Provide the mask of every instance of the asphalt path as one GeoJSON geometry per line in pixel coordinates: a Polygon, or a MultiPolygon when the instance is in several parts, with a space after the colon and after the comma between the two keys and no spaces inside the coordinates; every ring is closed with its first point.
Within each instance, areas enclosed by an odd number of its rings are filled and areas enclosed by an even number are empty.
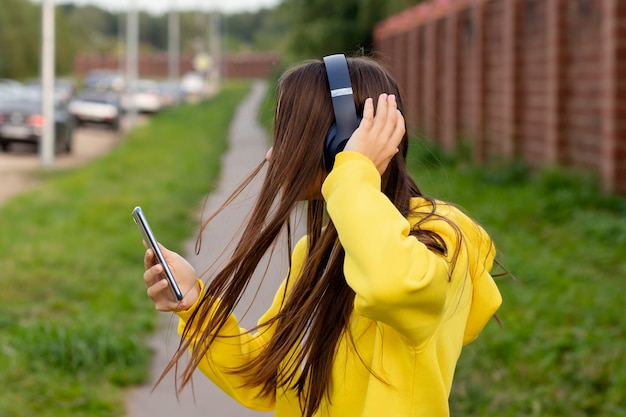
{"type": "MultiPolygon", "coordinates": [[[[151,381],[144,386],[131,389],[128,396],[128,417],[169,417],[173,416],[198,417],[243,417],[266,416],[273,414],[257,412],[244,408],[217,388],[197,370],[193,380],[193,386],[188,386],[176,399],[174,375],[169,373],[162,382],[153,389],[154,383],[178,346],[179,338],[176,329],[178,321],[174,315],[162,313],[160,317],[161,327],[151,340],[151,345],[155,350],[151,381]]],[[[223,157],[221,177],[217,189],[209,195],[204,213],[199,213],[198,217],[206,217],[220,207],[230,193],[264,157],[269,146],[269,140],[265,131],[257,122],[257,110],[265,95],[266,83],[258,81],[254,85],[251,93],[239,107],[231,125],[229,133],[229,149],[223,157]]],[[[252,184],[238,199],[216,218],[204,232],[199,255],[194,254],[195,236],[187,243],[185,256],[194,266],[199,274],[208,271],[202,278],[207,281],[215,270],[225,262],[230,249],[229,244],[243,222],[248,217],[262,178],[252,184]]],[[[267,267],[267,275],[255,297],[255,291],[261,281],[261,274],[257,273],[236,314],[243,328],[250,328],[270,304],[275,292],[283,278],[287,267],[287,251],[283,246],[271,260],[267,260],[257,269],[262,272],[267,267]]]]}

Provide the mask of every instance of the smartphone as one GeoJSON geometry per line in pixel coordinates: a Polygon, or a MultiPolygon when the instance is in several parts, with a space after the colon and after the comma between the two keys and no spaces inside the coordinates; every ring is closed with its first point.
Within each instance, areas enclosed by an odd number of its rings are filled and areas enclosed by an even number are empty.
{"type": "Polygon", "coordinates": [[[143,212],[140,206],[136,206],[132,212],[132,216],[149,248],[153,249],[157,262],[161,264],[163,268],[163,275],[168,280],[174,296],[179,302],[183,299],[183,295],[162,253],[155,237],[143,212]]]}

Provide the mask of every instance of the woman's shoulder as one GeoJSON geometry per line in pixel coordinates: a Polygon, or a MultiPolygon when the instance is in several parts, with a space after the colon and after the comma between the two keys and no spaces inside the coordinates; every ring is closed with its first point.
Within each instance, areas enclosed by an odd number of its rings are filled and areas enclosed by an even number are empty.
{"type": "Polygon", "coordinates": [[[430,230],[439,233],[448,234],[449,232],[460,233],[469,239],[490,240],[489,236],[483,227],[461,207],[453,203],[441,200],[422,197],[411,198],[409,220],[412,226],[416,226],[425,230],[430,230]]]}
{"type": "Polygon", "coordinates": [[[447,201],[431,198],[424,197],[420,196],[411,198],[410,205],[410,215],[419,218],[430,217],[435,218],[439,217],[448,218],[461,218],[465,220],[472,220],[468,214],[459,206],[453,203],[447,201]]]}

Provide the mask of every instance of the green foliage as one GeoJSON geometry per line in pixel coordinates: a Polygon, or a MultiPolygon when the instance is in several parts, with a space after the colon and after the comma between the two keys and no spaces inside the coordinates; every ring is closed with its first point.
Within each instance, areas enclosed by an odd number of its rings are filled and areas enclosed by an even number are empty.
{"type": "Polygon", "coordinates": [[[64,17],[77,44],[76,49],[83,51],[88,51],[92,53],[113,52],[118,46],[118,40],[120,36],[124,34],[121,24],[124,22],[120,15],[99,8],[95,6],[78,6],[72,3],[68,3],[57,6],[57,14],[64,17]]]}
{"type": "Polygon", "coordinates": [[[446,155],[425,142],[419,142],[410,155],[410,167],[425,194],[460,204],[491,233],[498,249],[500,262],[516,279],[509,275],[497,279],[505,302],[498,313],[502,328],[491,322],[476,342],[466,346],[460,360],[451,397],[452,415],[459,416],[626,416],[626,404],[623,389],[626,378],[626,330],[623,317],[623,296],[626,265],[626,197],[603,195],[595,178],[561,170],[532,171],[520,164],[508,166],[477,167],[462,158],[446,155]]]}
{"type": "Polygon", "coordinates": [[[264,51],[281,52],[286,48],[285,35],[288,30],[285,16],[283,16],[278,8],[272,9],[262,9],[256,12],[242,12],[224,16],[222,23],[227,41],[227,50],[235,52],[256,51],[264,51]]]}
{"type": "Polygon", "coordinates": [[[0,416],[52,417],[61,416],[119,416],[124,414],[126,386],[142,381],[147,375],[150,354],[145,341],[154,329],[156,314],[141,278],[143,273],[141,237],[131,218],[131,209],[140,204],[148,214],[159,239],[170,248],[180,251],[197,226],[196,214],[206,194],[218,178],[220,156],[225,149],[228,129],[234,110],[248,89],[248,84],[230,84],[215,98],[197,105],[185,105],[160,113],[146,126],[136,129],[113,152],[86,166],[73,170],[39,172],[43,184],[35,190],[12,199],[0,208],[0,331],[0,416]]]}
{"type": "MultiPolygon", "coordinates": [[[[244,12],[221,16],[220,23],[227,50],[236,52],[253,50],[278,51],[283,47],[284,34],[286,30],[284,22],[275,9],[262,9],[255,12],[244,12]]],[[[65,16],[77,38],[79,51],[91,53],[100,52],[116,52],[120,46],[121,39],[123,48],[126,26],[126,13],[113,13],[94,6],[77,6],[71,3],[59,6],[59,13],[65,16]]],[[[199,45],[207,46],[209,41],[209,14],[196,11],[179,11],[179,28],[181,51],[191,53],[196,52],[199,45]]],[[[155,15],[144,12],[139,12],[139,36],[142,50],[165,51],[168,47],[168,13],[155,15]]]]}
{"type": "MultiPolygon", "coordinates": [[[[0,78],[11,78],[21,80],[38,76],[41,50],[41,6],[26,0],[1,0],[0,5],[0,78]]],[[[60,74],[68,74],[73,67],[73,58],[75,50],[74,36],[71,34],[69,26],[63,15],[55,12],[55,26],[56,36],[55,57],[56,71],[60,74]]]]}
{"type": "Polygon", "coordinates": [[[0,77],[11,78],[21,78],[37,74],[39,60],[40,18],[34,5],[26,0],[2,0],[0,4],[0,48],[0,77]]]}
{"type": "Polygon", "coordinates": [[[423,0],[345,0],[341,1],[331,0],[283,0],[281,6],[284,10],[284,14],[288,17],[289,29],[289,49],[293,56],[298,59],[324,56],[329,54],[342,52],[351,55],[358,53],[370,54],[373,47],[373,29],[376,23],[385,18],[412,5],[419,4],[423,0]]]}

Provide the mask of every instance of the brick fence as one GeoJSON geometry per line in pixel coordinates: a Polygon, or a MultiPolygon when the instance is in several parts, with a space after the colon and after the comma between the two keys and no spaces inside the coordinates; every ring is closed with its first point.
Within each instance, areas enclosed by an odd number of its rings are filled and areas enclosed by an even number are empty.
{"type": "MultiPolygon", "coordinates": [[[[226,54],[223,64],[223,73],[230,78],[266,78],[280,63],[280,57],[272,53],[248,53],[244,54],[226,54]]],[[[119,59],[116,54],[78,54],[75,59],[73,72],[81,76],[94,69],[117,70],[124,67],[124,61],[119,59]]],[[[142,53],[138,59],[139,73],[141,77],[168,77],[168,53],[142,53]]],[[[193,54],[181,54],[179,70],[180,74],[192,71],[193,54]]]]}
{"type": "Polygon", "coordinates": [[[502,158],[520,158],[535,166],[560,165],[583,169],[599,174],[606,192],[626,193],[626,0],[433,0],[406,10],[379,23],[374,34],[376,49],[405,91],[407,123],[410,129],[440,142],[446,149],[453,150],[459,140],[470,141],[478,162],[502,158]]]}

